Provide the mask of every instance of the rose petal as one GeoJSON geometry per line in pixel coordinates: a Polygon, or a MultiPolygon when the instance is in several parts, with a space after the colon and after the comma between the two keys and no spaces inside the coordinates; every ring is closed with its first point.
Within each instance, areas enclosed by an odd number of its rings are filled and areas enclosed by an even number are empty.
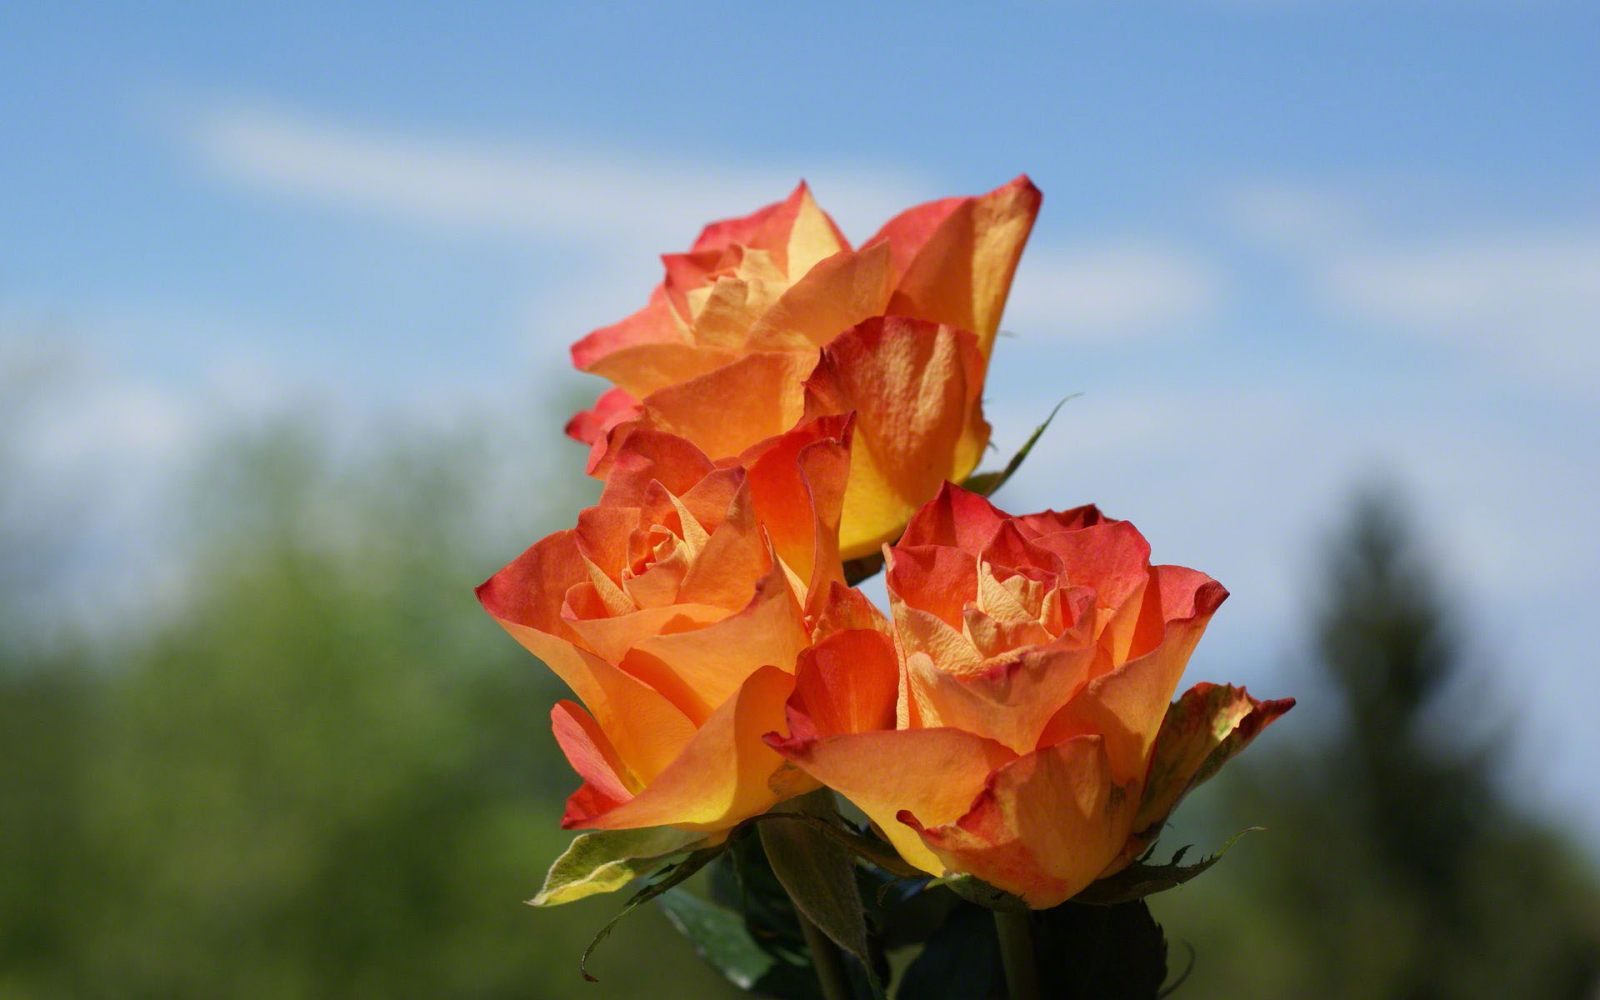
{"type": "Polygon", "coordinates": [[[945,545],[908,545],[903,541],[889,550],[886,560],[886,586],[893,600],[932,614],[956,630],[963,628],[965,606],[977,600],[977,564],[973,554],[945,545]]]}
{"type": "Polygon", "coordinates": [[[734,693],[753,671],[768,664],[792,673],[798,653],[810,644],[802,614],[780,567],[775,567],[758,584],[754,595],[744,609],[702,628],[640,637],[621,666],[647,682],[698,722],[734,693]]]}
{"type": "Polygon", "coordinates": [[[621,348],[592,362],[585,370],[611,381],[620,389],[636,398],[707,373],[731,362],[740,356],[740,350],[727,346],[675,342],[633,345],[621,348]]]}
{"type": "Polygon", "coordinates": [[[806,183],[802,181],[784,201],[768,205],[747,216],[714,222],[706,226],[694,244],[693,251],[719,251],[735,245],[761,248],[782,256],[778,263],[793,277],[798,277],[823,258],[848,248],[848,243],[830,217],[818,207],[806,183]]]}
{"type": "Polygon", "coordinates": [[[683,578],[678,594],[679,603],[712,605],[734,611],[742,609],[752,598],[752,581],[760,581],[772,568],[772,559],[755,512],[749,478],[735,494],[726,512],[683,578]]]}
{"type": "Polygon", "coordinates": [[[656,484],[674,496],[684,496],[715,470],[715,465],[705,452],[684,438],[647,427],[636,427],[607,454],[610,461],[599,504],[609,507],[644,507],[650,502],[652,487],[656,484]]]}
{"type": "Polygon", "coordinates": [[[678,756],[636,795],[600,814],[579,819],[582,827],[596,829],[627,829],[666,825],[692,830],[720,830],[766,810],[778,799],[768,786],[768,778],[782,765],[782,758],[765,744],[761,737],[782,724],[784,705],[793,688],[793,675],[771,666],[753,671],[687,741],[678,756]]]}
{"type": "MultiPolygon", "coordinates": [[[[592,408],[575,414],[568,422],[564,430],[569,437],[598,449],[603,453],[606,437],[611,430],[620,424],[637,416],[642,410],[642,406],[637,399],[620,389],[613,388],[601,394],[592,408]]],[[[591,462],[596,458],[592,449],[591,462]]]]}
{"type": "Polygon", "coordinates": [[[552,708],[552,729],[558,745],[573,768],[583,780],[583,786],[569,798],[563,821],[563,826],[575,826],[632,798],[639,782],[625,780],[622,775],[627,773],[611,744],[592,717],[578,705],[563,699],[552,708]]]}
{"type": "Polygon", "coordinates": [[[897,282],[889,312],[973,330],[982,356],[988,358],[1020,256],[1030,233],[1041,202],[1041,194],[1026,176],[1022,176],[982,197],[944,200],[913,208],[890,222],[867,245],[886,239],[893,250],[897,282]]]}
{"type": "Polygon", "coordinates": [[[848,414],[810,421],[789,432],[756,445],[740,457],[747,468],[752,499],[760,521],[765,528],[777,554],[805,585],[807,609],[815,613],[827,598],[830,584],[844,580],[837,547],[843,501],[850,468],[849,456],[853,434],[853,416],[848,414]]]}
{"type": "Polygon", "coordinates": [[[1132,835],[1112,871],[1137,858],[1156,838],[1170,815],[1184,796],[1216,773],[1222,766],[1245,749],[1267,726],[1294,707],[1294,698],[1266,701],[1253,698],[1245,688],[1199,682],[1169,707],[1157,736],[1132,835]]]}
{"type": "Polygon", "coordinates": [[[789,736],[785,744],[824,737],[894,728],[900,669],[891,638],[875,629],[843,631],[821,640],[800,655],[796,671],[796,685],[786,709],[789,736]]]}
{"type": "Polygon", "coordinates": [[[927,545],[950,546],[975,555],[984,550],[1000,527],[1010,518],[981,495],[948,482],[910,519],[895,549],[927,545]]]}
{"type": "Polygon", "coordinates": [[[647,423],[683,437],[714,458],[734,457],[765,439],[781,435],[796,425],[804,414],[804,382],[815,364],[815,352],[756,352],[712,372],[653,393],[643,401],[647,423]]]}
{"type": "Polygon", "coordinates": [[[479,601],[501,626],[561,678],[594,716],[603,731],[610,734],[618,756],[635,775],[646,781],[673,759],[695,729],[691,721],[661,693],[584,648],[581,639],[550,605],[552,589],[572,580],[572,573],[586,573],[569,532],[559,532],[538,543],[478,589],[479,601]]]}
{"type": "Polygon", "coordinates": [[[1127,837],[1136,807],[1129,788],[1114,783],[1101,739],[1086,735],[1024,756],[996,769],[969,810],[957,820],[941,823],[923,818],[914,808],[901,812],[902,821],[916,831],[947,871],[971,874],[1026,901],[1031,907],[1042,909],[1060,904],[1090,884],[1113,858],[1127,837]]]}
{"type": "MultiPolygon", "coordinates": [[[[1151,749],[1173,694],[1190,657],[1215,610],[1228,595],[1222,585],[1200,573],[1178,567],[1154,566],[1143,605],[1161,609],[1160,640],[1154,647],[1093,680],[1078,697],[1064,707],[1051,722],[1042,740],[1048,742],[1087,733],[1103,733],[1113,773],[1120,784],[1142,780],[1149,762],[1151,749]]],[[[1139,652],[1139,641],[1136,635],[1135,653],[1139,652]]]]}
{"type": "Polygon", "coordinates": [[[986,663],[982,670],[958,675],[942,669],[924,653],[906,657],[908,688],[916,707],[916,716],[923,727],[954,727],[994,739],[1020,755],[1036,749],[1041,735],[1057,711],[1087,684],[1095,650],[1091,647],[1073,649],[1031,648],[1003,660],[986,663]]]}
{"type": "Polygon", "coordinates": [[[948,729],[883,730],[788,743],[770,736],[782,754],[814,778],[847,798],[874,822],[907,862],[937,876],[946,868],[913,829],[896,820],[897,814],[908,810],[934,824],[953,822],[968,809],[992,771],[1016,756],[996,742],[958,730],[948,729]]]}
{"type": "Polygon", "coordinates": [[[888,246],[880,245],[860,252],[844,251],[823,260],[797,280],[749,329],[749,348],[759,350],[821,348],[844,331],[869,318],[883,314],[890,297],[890,271],[888,246]]]}
{"type": "Polygon", "coordinates": [[[982,363],[972,335],[958,329],[897,317],[869,320],[840,335],[822,351],[821,359],[805,383],[805,408],[807,417],[855,410],[857,422],[841,537],[841,555],[848,560],[870,554],[899,535],[907,520],[949,480],[963,480],[977,465],[990,430],[981,413],[982,363]]]}
{"type": "Polygon", "coordinates": [[[873,629],[891,636],[889,623],[882,611],[857,589],[837,580],[828,584],[827,593],[813,628],[813,639],[818,641],[836,632],[858,629],[873,629]]]}

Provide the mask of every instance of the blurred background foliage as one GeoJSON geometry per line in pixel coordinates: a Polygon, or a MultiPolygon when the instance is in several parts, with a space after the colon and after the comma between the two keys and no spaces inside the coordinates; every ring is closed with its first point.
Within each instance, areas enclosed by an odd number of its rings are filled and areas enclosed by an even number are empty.
{"type": "MultiPolygon", "coordinates": [[[[572,454],[496,456],[477,429],[392,428],[379,446],[331,445],[310,418],[230,433],[174,501],[182,585],[138,617],[115,609],[52,621],[33,600],[73,543],[70,517],[24,518],[15,480],[0,469],[0,857],[0,996],[305,996],[710,997],[733,994],[651,908],[624,922],[593,962],[600,986],[579,979],[577,954],[622,899],[605,897],[542,913],[522,905],[566,839],[555,823],[573,781],[549,734],[547,712],[559,686],[480,613],[471,588],[522,546],[567,521],[592,487],[541,473],[572,454]]],[[[1212,874],[1153,901],[1173,948],[1172,968],[1194,961],[1179,996],[1593,997],[1600,963],[1600,915],[1593,872],[1556,826],[1516,812],[1496,790],[1494,737],[1466,740],[1440,714],[1441,700],[1473,689],[1465,613],[1448,605],[1395,503],[1373,494],[1359,500],[1328,552],[1326,577],[1305,596],[1316,609],[1307,665],[1330,696],[1302,699],[1302,708],[1188,806],[1181,837],[1208,849],[1243,825],[1260,824],[1212,874]]],[[[1511,726],[1515,707],[1489,708],[1511,726]]]]}

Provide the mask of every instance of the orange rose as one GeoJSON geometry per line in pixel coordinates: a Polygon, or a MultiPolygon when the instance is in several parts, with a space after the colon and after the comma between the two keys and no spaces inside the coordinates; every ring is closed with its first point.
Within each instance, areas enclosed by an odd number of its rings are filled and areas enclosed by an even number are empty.
{"type": "Polygon", "coordinates": [[[1103,517],[1094,507],[1011,518],[975,494],[950,485],[914,517],[888,556],[887,582],[893,614],[893,629],[863,628],[826,637],[803,655],[795,693],[787,707],[788,738],[769,734],[769,742],[803,770],[860,806],[908,862],[932,874],[971,874],[1042,909],[1059,903],[1131,861],[1150,843],[1183,793],[1210,774],[1293,702],[1257,702],[1241,690],[1201,684],[1168,709],[1189,656],[1226,592],[1219,583],[1191,569],[1149,565],[1149,546],[1132,524],[1103,517]]]}
{"type": "Polygon", "coordinates": [[[554,736],[584,784],[568,801],[564,827],[615,829],[670,825],[692,830],[719,831],[765,810],[779,798],[768,782],[783,762],[761,739],[781,721],[797,655],[810,644],[810,625],[839,585],[838,519],[849,463],[850,417],[815,420],[763,443],[734,462],[714,463],[690,442],[658,431],[639,430],[618,447],[600,502],[580,514],[576,527],[547,536],[481,586],[477,593],[487,611],[566,682],[582,704],[562,700],[552,711],[554,736]]]}
{"type": "Polygon", "coordinates": [[[615,325],[595,331],[573,345],[574,365],[609,379],[617,386],[567,425],[569,434],[592,445],[590,471],[604,475],[609,453],[637,426],[679,433],[715,458],[730,456],[816,416],[857,411],[856,442],[840,534],[845,559],[874,553],[946,479],[961,481],[974,470],[989,437],[980,404],[987,362],[1017,263],[1040,205],[1040,193],[1024,176],[982,197],[951,198],[914,207],[894,219],[860,249],[852,249],[803,183],[786,201],[707,227],[688,253],[665,255],[666,277],[645,308],[615,325]]]}

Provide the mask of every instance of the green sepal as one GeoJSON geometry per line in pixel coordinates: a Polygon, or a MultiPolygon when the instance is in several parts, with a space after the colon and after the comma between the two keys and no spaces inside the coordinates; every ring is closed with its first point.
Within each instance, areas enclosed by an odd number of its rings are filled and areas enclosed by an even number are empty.
{"type": "Polygon", "coordinates": [[[619,890],[637,878],[646,876],[666,865],[671,858],[707,846],[707,834],[683,831],[669,826],[644,829],[588,832],[578,835],[552,865],[541,888],[529,904],[538,907],[560,905],[593,895],[619,890]]]}
{"type": "Polygon", "coordinates": [[[585,979],[591,982],[599,981],[587,971],[587,962],[598,946],[606,939],[617,924],[637,907],[658,897],[685,881],[722,853],[722,847],[718,847],[696,851],[658,874],[626,902],[620,911],[609,920],[597,933],[583,953],[580,959],[580,971],[585,979]]]}
{"type": "Polygon", "coordinates": [[[1112,875],[1097,881],[1074,897],[1073,902],[1105,906],[1129,902],[1182,885],[1213,866],[1240,839],[1248,833],[1260,831],[1261,827],[1251,827],[1237,833],[1213,854],[1191,865],[1181,864],[1189,849],[1187,845],[1177,850],[1169,862],[1162,864],[1149,864],[1148,859],[1153,853],[1154,847],[1138,860],[1112,875]]]}
{"type": "Polygon", "coordinates": [[[787,892],[797,911],[868,971],[869,984],[875,997],[883,997],[882,987],[872,974],[873,964],[864,907],[858,887],[853,859],[833,834],[835,826],[818,814],[832,813],[831,793],[820,791],[796,798],[778,807],[757,829],[766,858],[775,876],[787,892]]]}
{"type": "Polygon", "coordinates": [[[1038,426],[1002,470],[978,473],[968,477],[961,486],[967,490],[987,497],[999,490],[1020,468],[1025,460],[1064,404],[1080,394],[1073,394],[1060,400],[1051,411],[1043,423],[1038,426]]]}

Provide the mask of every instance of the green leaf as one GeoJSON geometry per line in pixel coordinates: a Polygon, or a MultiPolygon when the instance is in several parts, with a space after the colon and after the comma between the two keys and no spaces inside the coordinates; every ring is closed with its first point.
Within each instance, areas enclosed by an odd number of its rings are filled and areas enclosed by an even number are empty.
{"type": "Polygon", "coordinates": [[[1011,459],[1002,470],[975,474],[967,478],[962,485],[967,490],[989,497],[1008,481],[1020,467],[1064,404],[1080,394],[1074,394],[1063,398],[1057,403],[1043,423],[1038,426],[1015,455],[1011,459]]]}
{"type": "MultiPolygon", "coordinates": [[[[808,819],[822,820],[813,812],[796,815],[798,810],[832,810],[826,791],[795,798],[757,827],[761,842],[772,870],[801,914],[846,952],[856,957],[864,969],[873,969],[863,905],[857,885],[853,858],[836,840],[808,819]]],[[[882,994],[874,982],[874,993],[882,994]]]]}
{"type": "Polygon", "coordinates": [[[752,934],[742,914],[684,891],[662,895],[655,901],[678,931],[692,942],[700,956],[742,990],[787,1000],[821,1000],[818,982],[805,954],[758,941],[752,934]]]}
{"type": "Polygon", "coordinates": [[[1245,834],[1257,831],[1262,828],[1248,828],[1235,835],[1215,853],[1192,865],[1183,865],[1182,860],[1189,847],[1180,848],[1166,864],[1150,865],[1142,858],[1109,877],[1098,880],[1073,898],[1073,902],[1103,906],[1121,904],[1173,888],[1186,882],[1210,868],[1245,834]]]}
{"type": "Polygon", "coordinates": [[[591,982],[599,981],[587,971],[587,963],[595,950],[609,935],[618,923],[640,905],[658,897],[689,878],[722,852],[720,847],[695,852],[661,873],[626,902],[621,910],[598,931],[580,958],[580,971],[585,979],[591,982]]]}
{"type": "Polygon", "coordinates": [[[634,830],[603,831],[579,834],[551,867],[540,890],[528,904],[541,907],[559,905],[597,894],[615,891],[665,865],[671,857],[699,848],[707,842],[706,834],[686,832],[669,826],[634,830]]]}

